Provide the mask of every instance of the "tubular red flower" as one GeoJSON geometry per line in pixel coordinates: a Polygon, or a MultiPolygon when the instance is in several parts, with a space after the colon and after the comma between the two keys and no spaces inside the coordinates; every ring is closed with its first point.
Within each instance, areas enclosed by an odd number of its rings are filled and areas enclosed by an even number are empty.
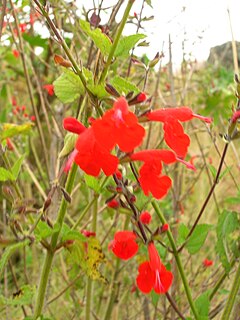
{"type": "Polygon", "coordinates": [[[136,236],[133,232],[129,231],[120,231],[115,233],[114,239],[111,244],[111,249],[116,256],[121,259],[126,260],[130,259],[131,258],[137,253],[138,249],[138,245],[136,242],[136,236]]]}
{"type": "Polygon", "coordinates": [[[102,145],[100,145],[96,139],[92,128],[88,128],[82,133],[79,136],[75,146],[78,152],[75,158],[75,161],[83,171],[90,175],[95,176],[99,175],[101,168],[104,173],[108,176],[113,174],[116,170],[118,165],[118,157],[111,155],[109,150],[105,149],[102,145]]]}
{"type": "Polygon", "coordinates": [[[80,134],[86,130],[85,126],[82,125],[76,118],[68,117],[63,120],[63,128],[68,131],[73,133],[80,134]]]}
{"type": "Polygon", "coordinates": [[[130,156],[131,160],[135,160],[147,162],[158,161],[162,161],[167,164],[173,163],[177,161],[175,154],[171,151],[162,149],[163,150],[156,150],[152,149],[154,150],[145,150],[135,153],[130,156]]]}
{"type": "Polygon", "coordinates": [[[108,203],[107,201],[107,206],[110,208],[118,208],[119,206],[119,202],[115,199],[110,200],[108,203]]]}
{"type": "Polygon", "coordinates": [[[205,259],[203,262],[203,266],[205,267],[209,267],[213,265],[214,264],[213,260],[205,259]]]}
{"type": "Polygon", "coordinates": [[[107,149],[111,150],[117,144],[121,150],[125,152],[129,152],[141,144],[142,141],[145,134],[145,130],[138,122],[138,120],[134,113],[130,112],[128,109],[128,105],[126,100],[124,97],[120,97],[114,104],[112,109],[106,112],[101,119],[97,119],[92,125],[96,138],[101,145],[107,149]]]}
{"type": "Polygon", "coordinates": [[[164,108],[157,110],[155,110],[147,114],[148,119],[154,121],[166,122],[171,120],[172,119],[178,120],[182,122],[188,121],[194,118],[197,118],[204,121],[208,123],[209,123],[213,122],[211,118],[200,116],[202,115],[194,114],[193,111],[188,107],[180,107],[176,108],[164,108]]]}
{"type": "Polygon", "coordinates": [[[151,214],[147,211],[145,211],[141,213],[139,217],[140,221],[144,224],[148,224],[150,223],[152,218],[151,214]]]}

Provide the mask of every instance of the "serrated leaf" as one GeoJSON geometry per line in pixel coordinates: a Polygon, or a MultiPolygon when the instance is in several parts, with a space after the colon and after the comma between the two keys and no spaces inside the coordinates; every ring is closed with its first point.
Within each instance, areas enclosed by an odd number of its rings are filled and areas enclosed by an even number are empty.
{"type": "Polygon", "coordinates": [[[12,124],[8,123],[4,123],[3,126],[3,130],[1,131],[0,136],[1,140],[12,137],[17,136],[20,134],[28,134],[34,125],[33,123],[28,122],[21,125],[12,124]]]}
{"type": "Polygon", "coordinates": [[[70,103],[77,99],[79,96],[83,94],[85,90],[83,85],[78,75],[76,75],[73,71],[66,69],[64,69],[64,73],[58,78],[54,81],[53,86],[54,84],[54,91],[56,96],[64,103],[70,103]]]}
{"type": "Polygon", "coordinates": [[[6,169],[2,167],[0,167],[0,181],[2,181],[15,180],[15,176],[9,171],[6,169]]]}
{"type": "Polygon", "coordinates": [[[10,305],[13,306],[18,306],[27,305],[31,303],[34,295],[35,293],[35,288],[30,286],[31,285],[24,285],[15,293],[14,293],[12,298],[5,298],[4,296],[0,296],[0,306],[10,305]]]}
{"type": "Polygon", "coordinates": [[[74,263],[76,263],[81,266],[81,267],[88,277],[94,280],[98,280],[103,281],[105,284],[107,281],[104,277],[99,270],[99,266],[105,261],[105,257],[102,251],[101,245],[98,240],[94,236],[89,238],[85,238],[85,242],[80,241],[76,239],[73,244],[68,249],[70,253],[70,256],[74,263]]]}
{"type": "Polygon", "coordinates": [[[111,49],[112,44],[110,40],[99,28],[93,29],[91,29],[90,23],[86,21],[82,20],[80,20],[80,26],[85,33],[90,37],[95,44],[97,48],[99,48],[102,54],[104,55],[108,55],[111,49]]]}
{"type": "Polygon", "coordinates": [[[122,93],[126,94],[132,91],[135,93],[135,94],[140,92],[140,91],[134,84],[127,80],[119,76],[115,76],[110,82],[110,83],[119,93],[124,94],[122,93]]]}
{"type": "Polygon", "coordinates": [[[238,217],[236,212],[226,211],[226,210],[221,213],[218,219],[217,230],[217,239],[216,250],[219,256],[221,262],[226,272],[230,272],[230,265],[229,258],[231,251],[231,243],[235,242],[237,240],[231,239],[231,235],[235,230],[239,229],[239,224],[238,217]]]}
{"type": "Polygon", "coordinates": [[[136,44],[139,40],[146,38],[147,37],[143,34],[133,34],[135,35],[126,36],[121,38],[114,54],[115,57],[119,57],[119,56],[123,57],[127,57],[129,53],[129,52],[136,44]]]}
{"type": "Polygon", "coordinates": [[[207,320],[209,319],[208,317],[210,306],[210,301],[209,299],[210,289],[202,294],[196,299],[195,304],[196,309],[199,316],[199,319],[203,320],[207,320]]]}
{"type": "Polygon", "coordinates": [[[66,156],[71,153],[74,149],[78,136],[78,135],[71,133],[67,133],[64,139],[64,146],[61,151],[59,155],[59,158],[66,156]]]}
{"type": "Polygon", "coordinates": [[[194,254],[198,252],[200,250],[204,243],[208,234],[209,230],[213,229],[212,228],[212,225],[206,224],[200,224],[202,225],[197,225],[195,229],[189,239],[186,244],[186,247],[188,251],[190,254],[194,254]]]}
{"type": "Polygon", "coordinates": [[[11,169],[13,176],[14,174],[15,180],[16,180],[18,176],[22,165],[25,157],[25,155],[22,155],[15,163],[11,169]]]}
{"type": "Polygon", "coordinates": [[[7,247],[4,251],[1,257],[0,262],[0,278],[1,276],[3,271],[5,267],[5,266],[9,259],[15,251],[26,246],[31,242],[29,241],[31,240],[27,239],[23,241],[18,243],[13,244],[7,247]]]}
{"type": "Polygon", "coordinates": [[[109,96],[109,95],[105,89],[104,85],[103,84],[99,84],[97,85],[87,85],[88,88],[94,96],[95,96],[99,99],[102,99],[108,96],[109,96]]]}
{"type": "Polygon", "coordinates": [[[93,190],[97,193],[99,193],[101,186],[100,188],[100,183],[98,179],[92,176],[85,174],[84,177],[86,184],[89,188],[93,190]]]}
{"type": "Polygon", "coordinates": [[[59,224],[55,224],[53,228],[50,227],[47,223],[43,221],[39,221],[39,222],[35,230],[34,229],[34,233],[35,235],[37,240],[40,241],[43,239],[47,238],[51,236],[55,233],[58,232],[60,227],[59,224]]]}
{"type": "Polygon", "coordinates": [[[69,240],[75,240],[86,241],[86,237],[78,231],[76,230],[71,230],[69,226],[65,224],[64,224],[61,231],[62,235],[62,240],[63,242],[69,240]]]}

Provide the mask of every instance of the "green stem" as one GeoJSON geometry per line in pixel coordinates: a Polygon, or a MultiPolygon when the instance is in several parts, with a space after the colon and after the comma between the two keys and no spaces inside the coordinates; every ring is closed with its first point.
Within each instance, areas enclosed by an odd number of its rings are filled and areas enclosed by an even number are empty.
{"type": "Polygon", "coordinates": [[[221,320],[228,320],[230,317],[231,312],[234,305],[235,300],[239,290],[240,286],[240,264],[239,262],[238,268],[236,273],[235,278],[232,285],[231,291],[228,298],[227,303],[225,307],[224,312],[223,312],[221,320]]]}
{"type": "MultiPolygon", "coordinates": [[[[94,284],[91,278],[88,278],[87,285],[87,290],[86,309],[85,320],[90,320],[91,318],[91,312],[92,298],[93,286],[94,284]]],[[[97,202],[98,197],[96,198],[95,194],[94,196],[94,200],[96,200],[94,203],[93,211],[92,228],[91,232],[92,231],[96,233],[97,231],[97,225],[98,207],[98,200],[97,202]]]]}
{"type": "Polygon", "coordinates": [[[105,79],[107,75],[108,70],[112,62],[113,57],[118,44],[123,30],[126,23],[132,6],[135,0],[129,0],[126,8],[121,22],[118,28],[116,36],[114,40],[106,63],[100,77],[99,82],[102,83],[105,79]]]}
{"type": "MultiPolygon", "coordinates": [[[[184,286],[185,291],[190,307],[195,318],[197,320],[199,319],[198,314],[193,301],[190,288],[187,281],[182,263],[179,256],[175,242],[172,234],[170,230],[167,230],[167,235],[171,246],[173,251],[173,255],[174,255],[179,272],[184,286]]],[[[167,222],[165,218],[160,210],[158,205],[156,201],[154,200],[153,199],[151,203],[162,224],[167,224],[167,222]]]]}
{"type": "MultiPolygon", "coordinates": [[[[229,274],[230,273],[225,271],[220,277],[216,284],[215,285],[215,286],[212,290],[210,295],[209,296],[209,300],[211,301],[218,290],[224,281],[225,279],[229,274]]],[[[230,269],[232,269],[236,261],[235,257],[231,262],[230,265],[230,269]]]]}
{"type": "MultiPolygon", "coordinates": [[[[58,239],[63,223],[68,203],[63,197],[61,203],[58,213],[58,216],[56,221],[55,226],[58,226],[58,231],[52,235],[50,246],[50,250],[48,250],[44,261],[37,293],[37,295],[34,313],[34,320],[38,318],[41,314],[43,308],[45,295],[50,273],[53,260],[58,239]]],[[[73,188],[75,178],[77,170],[77,165],[74,163],[68,177],[66,184],[66,191],[70,194],[73,188]]]]}
{"type": "MultiPolygon", "coordinates": [[[[117,285],[116,281],[118,276],[121,260],[118,258],[117,258],[112,277],[110,289],[110,294],[106,311],[104,319],[105,320],[111,319],[111,316],[115,300],[116,300],[117,289],[117,285]]],[[[130,216],[127,216],[125,221],[123,230],[126,230],[130,221],[130,216]]]]}

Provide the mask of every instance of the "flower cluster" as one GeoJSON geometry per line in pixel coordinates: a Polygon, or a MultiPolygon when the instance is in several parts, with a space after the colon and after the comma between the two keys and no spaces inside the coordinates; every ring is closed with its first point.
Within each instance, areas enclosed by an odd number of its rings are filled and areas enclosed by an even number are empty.
{"type": "MultiPolygon", "coordinates": [[[[145,261],[139,265],[138,271],[138,275],[136,279],[137,287],[144,293],[150,293],[153,289],[156,293],[161,294],[166,293],[172,284],[173,276],[171,272],[172,271],[168,271],[161,261],[157,250],[153,242],[148,243],[148,249],[149,261],[145,261]]],[[[109,247],[116,256],[121,259],[126,260],[130,259],[137,253],[138,249],[138,245],[136,241],[137,236],[133,232],[124,230],[126,231],[120,231],[115,233],[114,239],[109,247]]]]}
{"type": "MultiPolygon", "coordinates": [[[[159,199],[165,196],[171,186],[171,179],[167,176],[162,174],[162,162],[166,164],[171,164],[178,161],[183,162],[189,169],[194,169],[194,166],[188,163],[183,160],[186,154],[190,141],[189,137],[184,133],[183,128],[179,121],[185,122],[196,117],[210,124],[211,119],[202,117],[193,113],[188,107],[162,109],[153,111],[142,117],[147,121],[159,121],[164,123],[164,136],[166,144],[174,151],[168,150],[145,150],[134,153],[135,148],[139,147],[142,143],[145,134],[145,130],[134,113],[129,110],[129,106],[127,100],[123,97],[119,97],[114,103],[112,108],[106,111],[101,118],[91,120],[91,126],[87,128],[74,118],[65,118],[63,122],[64,129],[79,135],[73,152],[70,157],[66,167],[66,172],[70,168],[71,162],[75,161],[80,168],[89,175],[98,176],[102,170],[107,176],[117,173],[117,169],[119,162],[118,157],[112,153],[113,149],[117,146],[120,151],[126,153],[130,161],[140,161],[144,163],[140,169],[139,181],[143,192],[147,195],[152,194],[155,198],[159,199]]],[[[140,99],[146,99],[145,93],[140,99]]]]}

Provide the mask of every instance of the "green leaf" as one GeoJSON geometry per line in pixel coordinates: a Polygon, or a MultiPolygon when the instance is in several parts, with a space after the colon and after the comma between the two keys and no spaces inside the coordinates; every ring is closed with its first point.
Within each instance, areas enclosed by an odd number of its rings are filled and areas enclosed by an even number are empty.
{"type": "Polygon", "coordinates": [[[117,91],[122,94],[122,93],[126,94],[132,91],[136,94],[140,92],[140,90],[133,84],[129,81],[119,76],[115,76],[110,82],[111,85],[116,88],[117,91]]]}
{"type": "Polygon", "coordinates": [[[18,136],[20,134],[28,134],[34,125],[33,123],[28,122],[21,125],[12,124],[8,123],[4,123],[3,128],[4,129],[0,132],[0,136],[1,140],[3,140],[7,138],[10,138],[14,136],[18,136]]]}
{"type": "Polygon", "coordinates": [[[90,37],[95,44],[100,50],[103,55],[108,55],[111,49],[112,44],[110,40],[99,28],[93,29],[91,29],[90,23],[86,21],[82,20],[80,20],[80,26],[85,33],[90,37]]]}
{"type": "Polygon", "coordinates": [[[13,175],[14,175],[15,179],[16,181],[18,176],[22,165],[25,157],[25,155],[22,155],[15,163],[11,169],[13,175]]]}
{"type": "Polygon", "coordinates": [[[2,167],[0,167],[0,181],[2,181],[15,180],[15,176],[9,171],[6,169],[2,167]]]}
{"type": "Polygon", "coordinates": [[[32,47],[36,47],[36,46],[40,47],[47,48],[48,43],[48,39],[44,39],[39,35],[37,35],[33,36],[28,33],[23,33],[23,36],[24,40],[28,42],[32,47]]]}
{"type": "Polygon", "coordinates": [[[210,230],[212,229],[212,225],[204,224],[200,224],[202,225],[197,225],[195,229],[189,239],[186,244],[186,247],[188,251],[190,254],[194,254],[198,252],[200,250],[204,243],[208,234],[209,230],[210,230]]]}
{"type": "Polygon", "coordinates": [[[198,297],[195,302],[195,306],[200,320],[206,320],[210,319],[208,317],[210,306],[209,293],[210,295],[211,290],[209,290],[205,292],[198,297]]]}
{"type": "Polygon", "coordinates": [[[133,34],[135,35],[126,36],[121,38],[116,49],[114,56],[117,57],[121,56],[123,57],[127,57],[129,53],[130,50],[135,46],[138,41],[145,38],[146,36],[143,34],[133,34]]]}
{"type": "Polygon", "coordinates": [[[210,164],[208,165],[211,173],[214,179],[215,178],[216,178],[217,171],[215,167],[212,165],[210,164]]]}
{"type": "Polygon", "coordinates": [[[43,221],[39,221],[39,222],[34,232],[35,235],[37,240],[40,241],[43,239],[47,238],[51,236],[55,233],[58,232],[60,227],[59,224],[55,224],[53,228],[50,227],[47,223],[43,221]]]}
{"type": "Polygon", "coordinates": [[[66,69],[64,69],[64,73],[58,78],[54,81],[53,86],[54,84],[54,91],[57,97],[64,103],[70,103],[77,99],[78,97],[84,93],[84,87],[78,75],[76,75],[73,71],[66,69]]]}
{"type": "Polygon", "coordinates": [[[99,84],[97,85],[87,85],[88,88],[94,96],[95,96],[99,99],[102,99],[108,96],[109,96],[109,95],[105,89],[104,85],[103,84],[99,84]]]}
{"type": "Polygon", "coordinates": [[[151,297],[153,306],[156,307],[157,307],[158,302],[160,297],[159,293],[158,295],[153,289],[151,292],[151,297]]]}
{"type": "MultiPolygon", "coordinates": [[[[226,272],[230,272],[230,264],[229,260],[231,252],[231,245],[232,245],[238,241],[232,237],[231,237],[233,233],[235,230],[239,230],[239,225],[238,216],[236,212],[235,212],[224,210],[220,216],[219,215],[217,226],[217,239],[216,250],[219,256],[221,262],[226,272]]],[[[234,250],[234,245],[233,248],[234,250]]]]}
{"type": "Polygon", "coordinates": [[[74,149],[78,135],[73,133],[67,133],[64,139],[64,146],[61,151],[59,155],[59,158],[66,156],[71,153],[74,149]]]}
{"type": "Polygon", "coordinates": [[[1,276],[3,271],[5,267],[5,266],[9,259],[15,251],[26,246],[31,242],[29,241],[31,240],[27,239],[23,241],[18,243],[13,244],[7,247],[3,253],[0,260],[0,278],[1,276]]]}
{"type": "Polygon", "coordinates": [[[78,231],[76,230],[71,230],[69,226],[65,224],[64,224],[61,231],[62,235],[62,240],[63,242],[69,240],[75,240],[86,241],[86,237],[78,231]]]}
{"type": "Polygon", "coordinates": [[[35,293],[35,288],[30,286],[31,285],[24,285],[15,293],[14,293],[12,298],[5,298],[4,296],[0,296],[0,306],[10,305],[13,306],[18,306],[27,305],[31,303],[34,295],[35,293]]]}
{"type": "Polygon", "coordinates": [[[152,9],[152,5],[151,0],[145,0],[145,1],[152,9]]]}
{"type": "Polygon", "coordinates": [[[229,197],[224,200],[226,202],[224,203],[233,204],[240,204],[240,197],[229,197]]]}
{"type": "Polygon", "coordinates": [[[182,223],[179,225],[178,232],[178,245],[179,245],[183,244],[186,239],[188,234],[189,234],[189,230],[187,226],[182,223]]]}
{"type": "Polygon", "coordinates": [[[84,173],[84,178],[87,186],[91,189],[95,191],[97,193],[99,193],[100,189],[100,183],[98,179],[92,176],[85,174],[84,173]]]}

